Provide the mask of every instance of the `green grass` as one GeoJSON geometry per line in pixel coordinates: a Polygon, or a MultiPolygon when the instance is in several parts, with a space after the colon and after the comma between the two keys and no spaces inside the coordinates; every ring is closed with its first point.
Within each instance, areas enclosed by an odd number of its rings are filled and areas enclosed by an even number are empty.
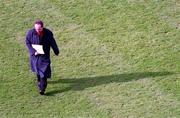
{"type": "Polygon", "coordinates": [[[28,1],[24,0],[19,1],[15,0],[0,0],[0,68],[0,111],[1,117],[16,117],[20,118],[29,117],[38,117],[83,118],[124,118],[128,117],[135,118],[176,118],[180,117],[180,52],[180,35],[179,26],[180,2],[177,0],[119,0],[35,0],[28,1]],[[45,22],[45,26],[53,31],[61,52],[60,57],[55,57],[53,53],[51,54],[53,75],[48,85],[46,96],[39,96],[36,86],[35,76],[30,70],[28,52],[24,43],[25,35],[26,31],[32,27],[34,20],[40,18],[45,22]]]}

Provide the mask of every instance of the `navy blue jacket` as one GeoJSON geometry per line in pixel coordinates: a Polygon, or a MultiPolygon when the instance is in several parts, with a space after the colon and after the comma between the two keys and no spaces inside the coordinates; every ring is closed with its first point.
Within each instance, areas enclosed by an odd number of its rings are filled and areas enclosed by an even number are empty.
{"type": "Polygon", "coordinates": [[[51,69],[50,65],[51,63],[50,56],[50,47],[52,48],[56,56],[57,55],[59,54],[59,50],[55,40],[53,36],[53,33],[49,30],[45,28],[43,30],[43,36],[41,37],[37,34],[36,30],[33,28],[28,31],[26,35],[26,45],[29,51],[30,56],[30,60],[31,70],[37,74],[40,75],[41,78],[45,78],[43,77],[50,78],[51,76],[51,69]],[[36,55],[35,54],[36,50],[34,48],[33,50],[32,44],[34,44],[43,45],[43,49],[45,53],[46,54],[36,55]]]}

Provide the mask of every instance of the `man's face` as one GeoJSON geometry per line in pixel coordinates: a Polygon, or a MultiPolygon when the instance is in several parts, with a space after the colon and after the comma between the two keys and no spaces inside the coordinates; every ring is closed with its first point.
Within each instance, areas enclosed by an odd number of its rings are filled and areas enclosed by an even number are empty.
{"type": "Polygon", "coordinates": [[[43,31],[43,27],[39,24],[36,24],[34,25],[35,29],[38,33],[43,31]]]}

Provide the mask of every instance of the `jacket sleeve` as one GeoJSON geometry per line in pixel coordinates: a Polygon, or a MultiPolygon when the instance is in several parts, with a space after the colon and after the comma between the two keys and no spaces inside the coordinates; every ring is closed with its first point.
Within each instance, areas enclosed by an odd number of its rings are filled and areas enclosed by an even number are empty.
{"type": "Polygon", "coordinates": [[[25,42],[31,56],[35,54],[36,50],[32,47],[32,42],[31,44],[30,38],[31,36],[29,31],[26,35],[26,39],[25,42]]]}
{"type": "Polygon", "coordinates": [[[51,37],[50,44],[56,56],[57,55],[59,54],[59,49],[55,40],[53,36],[53,33],[51,31],[51,37]]]}

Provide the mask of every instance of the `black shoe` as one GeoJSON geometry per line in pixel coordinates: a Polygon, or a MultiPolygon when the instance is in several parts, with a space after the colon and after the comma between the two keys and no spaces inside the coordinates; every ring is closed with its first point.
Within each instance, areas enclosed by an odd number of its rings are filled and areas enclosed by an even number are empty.
{"type": "Polygon", "coordinates": [[[40,91],[39,93],[40,95],[44,95],[44,91],[40,91]]]}

